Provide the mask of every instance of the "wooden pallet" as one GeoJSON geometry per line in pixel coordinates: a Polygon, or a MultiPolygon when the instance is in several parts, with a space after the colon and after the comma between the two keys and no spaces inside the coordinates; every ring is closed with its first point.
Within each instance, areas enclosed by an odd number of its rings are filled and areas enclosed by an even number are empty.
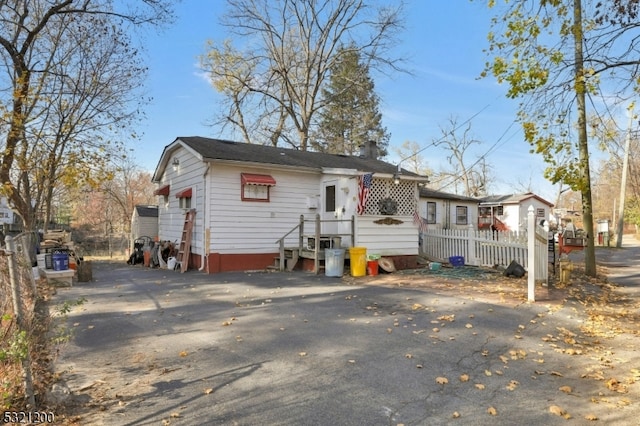
{"type": "Polygon", "coordinates": [[[187,272],[189,261],[193,228],[195,221],[196,209],[191,209],[186,212],[182,235],[176,259],[179,265],[181,273],[187,272]]]}

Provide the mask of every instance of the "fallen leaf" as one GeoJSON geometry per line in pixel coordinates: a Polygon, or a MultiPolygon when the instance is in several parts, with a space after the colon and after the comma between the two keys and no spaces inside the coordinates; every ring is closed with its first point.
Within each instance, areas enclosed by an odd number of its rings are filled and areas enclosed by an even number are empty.
{"type": "Polygon", "coordinates": [[[590,413],[590,414],[585,415],[585,419],[590,421],[594,421],[598,420],[598,417],[594,414],[590,413]]]}
{"type": "Polygon", "coordinates": [[[302,357],[306,356],[308,354],[305,352],[299,352],[298,355],[302,357]]]}
{"type": "Polygon", "coordinates": [[[181,415],[177,412],[172,412],[170,415],[171,418],[179,418],[180,416],[181,415]]]}
{"type": "Polygon", "coordinates": [[[481,390],[485,389],[485,385],[480,383],[476,383],[475,386],[477,389],[481,390]]]}
{"type": "Polygon", "coordinates": [[[507,386],[505,387],[509,390],[512,391],[516,389],[519,384],[519,382],[515,380],[511,380],[507,386]]]}
{"type": "Polygon", "coordinates": [[[469,381],[470,378],[468,374],[461,374],[459,378],[461,382],[465,382],[469,381]]]}
{"type": "Polygon", "coordinates": [[[459,412],[455,411],[452,415],[453,418],[459,418],[461,416],[459,412]]]}
{"type": "Polygon", "coordinates": [[[488,376],[492,376],[492,372],[489,370],[485,370],[485,375],[488,376]]]}
{"type": "Polygon", "coordinates": [[[448,379],[445,377],[437,377],[436,379],[436,383],[443,385],[448,383],[448,379]]]}
{"type": "Polygon", "coordinates": [[[229,326],[233,323],[230,321],[225,321],[221,324],[224,326],[229,326]]]}
{"type": "Polygon", "coordinates": [[[213,388],[208,388],[204,390],[204,394],[208,394],[207,395],[212,393],[213,392],[213,388]]]}
{"type": "Polygon", "coordinates": [[[452,315],[443,315],[438,317],[437,319],[443,321],[453,322],[455,318],[455,314],[450,314],[452,315]]]}
{"type": "Polygon", "coordinates": [[[498,414],[496,409],[492,406],[487,409],[488,414],[495,416],[498,414]]]}
{"type": "Polygon", "coordinates": [[[550,405],[549,411],[553,414],[563,417],[565,417],[567,414],[565,410],[560,407],[556,405],[552,405],[551,407],[550,405]]]}
{"type": "Polygon", "coordinates": [[[184,357],[188,356],[188,352],[184,350],[180,352],[179,355],[180,357],[184,357]]]}
{"type": "Polygon", "coordinates": [[[405,354],[405,356],[408,360],[409,359],[413,358],[413,355],[409,353],[405,354]]]}
{"type": "Polygon", "coordinates": [[[572,392],[572,388],[569,386],[562,386],[558,389],[561,391],[565,393],[570,394],[572,392]]]}
{"type": "Polygon", "coordinates": [[[473,325],[469,323],[468,323],[464,326],[468,329],[473,328],[473,325]]]}

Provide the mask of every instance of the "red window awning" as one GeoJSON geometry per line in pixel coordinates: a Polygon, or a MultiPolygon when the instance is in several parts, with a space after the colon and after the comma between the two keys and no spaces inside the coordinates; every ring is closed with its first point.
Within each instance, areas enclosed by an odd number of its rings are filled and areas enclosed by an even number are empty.
{"type": "Polygon", "coordinates": [[[154,195],[160,196],[160,195],[164,196],[168,196],[170,191],[170,185],[165,185],[160,187],[154,191],[154,195]]]}
{"type": "Polygon", "coordinates": [[[188,189],[183,190],[176,193],[176,198],[191,198],[192,196],[192,188],[188,188],[188,189]]]}
{"type": "Polygon", "coordinates": [[[254,185],[275,186],[276,182],[273,177],[269,175],[259,174],[241,173],[241,177],[242,185],[254,185]]]}

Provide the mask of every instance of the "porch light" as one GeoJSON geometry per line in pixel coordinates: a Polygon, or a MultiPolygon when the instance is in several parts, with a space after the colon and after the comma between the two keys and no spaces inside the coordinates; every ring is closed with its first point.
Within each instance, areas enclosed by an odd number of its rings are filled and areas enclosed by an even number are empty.
{"type": "Polygon", "coordinates": [[[393,181],[395,185],[399,185],[400,181],[400,174],[398,173],[394,173],[393,177],[393,181]]]}
{"type": "Polygon", "coordinates": [[[178,158],[174,158],[172,164],[173,170],[176,171],[177,171],[180,163],[178,158]]]}

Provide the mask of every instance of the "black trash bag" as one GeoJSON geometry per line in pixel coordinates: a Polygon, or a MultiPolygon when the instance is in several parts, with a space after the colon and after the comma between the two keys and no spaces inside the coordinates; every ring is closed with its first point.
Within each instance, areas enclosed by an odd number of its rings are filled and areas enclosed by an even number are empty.
{"type": "Polygon", "coordinates": [[[504,276],[511,277],[520,278],[524,276],[526,272],[523,266],[522,266],[517,262],[514,259],[509,265],[504,272],[504,276]]]}

